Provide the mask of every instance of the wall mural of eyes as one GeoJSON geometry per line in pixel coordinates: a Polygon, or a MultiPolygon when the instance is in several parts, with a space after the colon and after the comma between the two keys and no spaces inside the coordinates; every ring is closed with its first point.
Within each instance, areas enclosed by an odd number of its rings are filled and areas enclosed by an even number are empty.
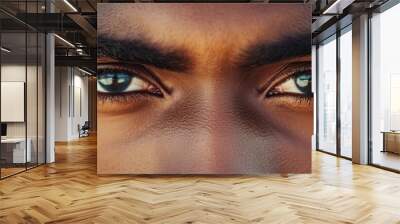
{"type": "MultiPolygon", "coordinates": [[[[134,69],[135,66],[118,65],[113,67],[101,66],[99,67],[97,79],[97,88],[99,93],[100,99],[108,99],[125,97],[128,95],[144,96],[145,95],[161,98],[164,96],[162,90],[155,84],[139,75],[140,71],[134,69]]],[[[276,83],[264,93],[266,99],[270,98],[285,97],[289,97],[295,100],[298,99],[306,99],[309,105],[312,98],[312,88],[310,62],[303,62],[301,66],[296,66],[289,71],[283,71],[288,74],[281,74],[281,77],[276,78],[276,80],[272,80],[271,83],[276,83]]],[[[145,69],[143,65],[141,65],[141,70],[145,69]]],[[[147,75],[152,72],[146,71],[147,75]]]]}
{"type": "Polygon", "coordinates": [[[299,4],[143,4],[98,4],[98,71],[97,78],[98,100],[98,174],[255,174],[278,173],[306,173],[311,171],[311,145],[313,105],[310,34],[311,8],[307,5],[299,4]]]}

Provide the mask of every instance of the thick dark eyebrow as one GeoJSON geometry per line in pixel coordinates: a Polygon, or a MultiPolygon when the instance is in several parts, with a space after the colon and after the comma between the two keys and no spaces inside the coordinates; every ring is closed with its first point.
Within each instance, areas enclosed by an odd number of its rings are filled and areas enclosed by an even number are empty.
{"type": "Polygon", "coordinates": [[[102,36],[100,35],[97,40],[98,42],[97,55],[100,56],[110,57],[119,60],[127,62],[131,62],[154,66],[161,69],[165,69],[178,72],[184,72],[192,68],[192,62],[184,50],[162,47],[150,42],[141,39],[125,40],[119,40],[102,36]]]}
{"type": "Polygon", "coordinates": [[[264,43],[259,43],[255,44],[243,52],[240,57],[238,61],[240,68],[244,70],[248,70],[275,62],[285,59],[298,56],[309,55],[311,54],[311,34],[301,34],[303,35],[290,36],[284,37],[279,40],[274,42],[264,43]]]}

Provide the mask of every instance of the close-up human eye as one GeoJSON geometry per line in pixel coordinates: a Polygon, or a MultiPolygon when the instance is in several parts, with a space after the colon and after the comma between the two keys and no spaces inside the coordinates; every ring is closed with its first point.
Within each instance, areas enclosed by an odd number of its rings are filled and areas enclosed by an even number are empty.
{"type": "Polygon", "coordinates": [[[269,97],[283,95],[290,95],[297,96],[295,95],[309,97],[312,95],[311,82],[311,71],[309,70],[303,70],[305,71],[301,71],[295,72],[290,76],[283,81],[277,84],[267,92],[266,97],[269,97]]]}
{"type": "Polygon", "coordinates": [[[280,106],[283,106],[287,108],[305,110],[310,110],[312,107],[312,79],[310,63],[297,63],[286,66],[282,71],[280,71],[268,87],[263,93],[263,98],[269,103],[280,106]]]}
{"type": "Polygon", "coordinates": [[[169,90],[162,82],[154,72],[142,65],[138,64],[113,62],[114,63],[99,63],[98,67],[97,82],[97,93],[100,110],[105,113],[121,114],[131,112],[145,105],[148,105],[159,102],[164,99],[169,92],[169,90]]]}
{"type": "Polygon", "coordinates": [[[134,73],[134,72],[118,68],[119,69],[111,68],[99,69],[97,79],[97,89],[100,94],[107,95],[110,97],[115,96],[121,95],[138,94],[146,94],[161,97],[163,96],[162,91],[156,85],[134,73]]]}

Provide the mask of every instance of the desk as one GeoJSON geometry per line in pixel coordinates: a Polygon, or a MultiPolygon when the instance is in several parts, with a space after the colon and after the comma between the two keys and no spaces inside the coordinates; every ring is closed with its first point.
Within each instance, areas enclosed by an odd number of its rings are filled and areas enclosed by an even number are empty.
{"type": "Polygon", "coordinates": [[[384,131],[380,133],[384,134],[383,135],[383,148],[382,152],[390,152],[398,154],[400,154],[400,131],[384,131]]]}
{"type": "Polygon", "coordinates": [[[26,152],[25,151],[25,138],[4,138],[6,139],[1,139],[2,150],[2,157],[6,159],[7,162],[12,163],[20,163],[31,162],[31,145],[32,143],[30,138],[27,139],[28,145],[27,143],[26,152]],[[12,148],[9,146],[13,146],[12,148]],[[5,155],[4,157],[3,155],[4,153],[5,155]]]}

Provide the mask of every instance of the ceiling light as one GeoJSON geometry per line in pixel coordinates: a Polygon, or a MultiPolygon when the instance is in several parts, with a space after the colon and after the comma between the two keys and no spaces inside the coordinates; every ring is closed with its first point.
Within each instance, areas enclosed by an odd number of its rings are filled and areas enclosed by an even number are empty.
{"type": "Polygon", "coordinates": [[[60,36],[56,34],[53,35],[62,41],[66,44],[73,48],[75,48],[75,45],[65,39],[60,36]]]}
{"type": "Polygon", "coordinates": [[[83,49],[79,48],[77,48],[76,51],[78,55],[83,55],[84,54],[83,49]]]}
{"type": "Polygon", "coordinates": [[[91,76],[93,74],[85,70],[78,67],[78,71],[79,70],[84,73],[91,76]]]}
{"type": "Polygon", "coordinates": [[[337,7],[337,3],[338,4],[340,0],[337,0],[325,10],[324,11],[322,14],[330,14],[331,10],[337,7]]]}
{"type": "Polygon", "coordinates": [[[354,2],[356,0],[337,0],[331,4],[327,9],[326,8],[322,14],[326,15],[333,14],[342,14],[344,9],[346,8],[354,2]]]}
{"type": "Polygon", "coordinates": [[[65,4],[67,4],[74,12],[78,12],[78,10],[67,0],[63,0],[65,4]]]}
{"type": "Polygon", "coordinates": [[[1,49],[0,47],[1,51],[3,51],[7,53],[10,53],[12,51],[4,47],[1,47],[1,49]]]}

